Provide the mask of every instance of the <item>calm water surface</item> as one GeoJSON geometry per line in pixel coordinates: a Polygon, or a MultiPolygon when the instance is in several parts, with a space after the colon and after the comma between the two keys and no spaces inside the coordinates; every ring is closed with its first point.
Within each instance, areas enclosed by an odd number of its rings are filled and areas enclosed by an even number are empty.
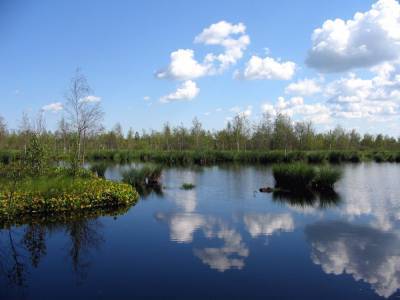
{"type": "MultiPolygon", "coordinates": [[[[102,216],[77,216],[70,219],[34,223],[0,231],[0,299],[80,299],[187,298],[268,299],[376,299],[400,297],[400,164],[366,164],[343,165],[344,177],[337,185],[338,197],[325,199],[291,199],[255,192],[259,187],[273,184],[270,167],[226,166],[186,169],[166,169],[163,174],[163,194],[149,194],[128,210],[102,216]],[[184,181],[196,184],[196,189],[185,191],[179,188],[184,181]]],[[[120,179],[120,170],[130,166],[113,166],[107,170],[106,177],[116,180],[120,179]]]]}

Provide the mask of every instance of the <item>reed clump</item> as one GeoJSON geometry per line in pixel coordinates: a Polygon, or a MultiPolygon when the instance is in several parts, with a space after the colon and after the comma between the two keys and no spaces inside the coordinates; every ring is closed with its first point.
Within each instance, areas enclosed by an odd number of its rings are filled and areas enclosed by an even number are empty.
{"type": "Polygon", "coordinates": [[[294,163],[292,164],[281,164],[273,166],[273,174],[275,181],[276,187],[280,189],[292,192],[311,190],[320,191],[333,190],[335,184],[341,177],[341,172],[337,169],[330,166],[323,166],[319,167],[302,163],[294,163]]]}

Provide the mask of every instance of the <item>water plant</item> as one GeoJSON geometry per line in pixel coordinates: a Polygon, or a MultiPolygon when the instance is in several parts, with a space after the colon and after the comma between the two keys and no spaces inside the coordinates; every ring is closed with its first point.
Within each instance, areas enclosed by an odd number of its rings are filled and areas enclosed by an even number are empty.
{"type": "Polygon", "coordinates": [[[341,177],[341,173],[339,169],[330,167],[328,166],[322,166],[317,169],[316,174],[312,181],[312,185],[315,190],[324,191],[328,191],[333,190],[334,186],[334,185],[341,177]]]}
{"type": "Polygon", "coordinates": [[[195,185],[191,183],[184,183],[181,185],[181,189],[186,190],[190,190],[196,187],[195,186],[195,185]]]}
{"type": "Polygon", "coordinates": [[[90,166],[90,170],[94,173],[99,177],[100,177],[104,178],[105,172],[107,168],[107,164],[103,162],[97,162],[99,163],[94,163],[94,164],[90,166]]]}
{"type": "Polygon", "coordinates": [[[317,166],[308,165],[304,163],[295,163],[291,164],[281,164],[273,166],[273,174],[275,181],[277,187],[285,191],[296,192],[311,190],[322,191],[333,190],[334,184],[341,178],[341,172],[338,170],[329,166],[315,167],[317,166]]]}
{"type": "Polygon", "coordinates": [[[123,182],[124,182],[136,187],[151,186],[160,185],[160,180],[162,169],[159,165],[148,164],[140,168],[133,168],[122,173],[123,182]]]}

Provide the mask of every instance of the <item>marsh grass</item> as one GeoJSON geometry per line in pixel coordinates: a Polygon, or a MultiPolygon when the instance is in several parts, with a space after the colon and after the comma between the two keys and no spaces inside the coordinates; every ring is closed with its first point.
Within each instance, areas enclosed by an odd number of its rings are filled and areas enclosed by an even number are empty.
{"type": "Polygon", "coordinates": [[[342,174],[340,170],[329,166],[322,166],[317,168],[316,175],[313,179],[311,183],[313,187],[315,190],[324,191],[328,191],[333,190],[334,186],[335,183],[341,178],[342,174]]]}
{"type": "Polygon", "coordinates": [[[97,162],[99,163],[94,163],[94,164],[90,166],[90,170],[94,173],[99,177],[100,177],[104,178],[106,169],[107,169],[107,163],[103,162],[97,162]]]}
{"type": "Polygon", "coordinates": [[[333,190],[335,184],[341,177],[341,173],[338,169],[328,166],[321,166],[319,167],[302,163],[295,163],[291,164],[281,164],[273,166],[273,174],[277,188],[291,192],[298,192],[310,190],[323,191],[333,190]]]}
{"type": "Polygon", "coordinates": [[[184,190],[190,190],[195,188],[195,185],[191,183],[184,183],[181,185],[181,189],[184,190]]]}
{"type": "Polygon", "coordinates": [[[273,166],[273,174],[275,181],[277,187],[288,190],[306,190],[310,185],[312,181],[316,175],[316,171],[314,167],[303,163],[295,163],[291,164],[281,164],[273,166]]]}
{"type": "Polygon", "coordinates": [[[145,186],[159,185],[162,172],[161,166],[157,165],[150,164],[144,166],[141,168],[133,168],[122,173],[122,181],[136,187],[145,186]]]}

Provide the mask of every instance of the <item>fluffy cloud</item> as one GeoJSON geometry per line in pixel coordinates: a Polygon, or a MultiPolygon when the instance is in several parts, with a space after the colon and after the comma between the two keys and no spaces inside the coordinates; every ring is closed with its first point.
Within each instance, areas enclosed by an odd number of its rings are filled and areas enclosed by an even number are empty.
{"type": "Polygon", "coordinates": [[[312,247],[312,253],[311,257],[314,263],[321,266],[325,273],[338,275],[343,274],[351,274],[355,280],[362,280],[370,284],[377,294],[383,297],[389,297],[397,291],[400,287],[400,240],[398,234],[394,232],[386,232],[366,226],[354,225],[342,222],[321,222],[306,227],[305,232],[307,239],[312,247]]]}
{"type": "Polygon", "coordinates": [[[296,64],[290,61],[282,62],[271,57],[262,58],[258,56],[252,56],[246,64],[243,74],[238,74],[237,77],[251,80],[262,79],[270,79],[287,80],[291,79],[295,72],[296,64]]]}
{"type": "Polygon", "coordinates": [[[63,108],[63,106],[61,102],[54,102],[56,103],[51,103],[42,107],[42,111],[46,111],[57,112],[62,110],[63,108]]]}
{"type": "Polygon", "coordinates": [[[321,88],[315,79],[306,79],[308,78],[291,83],[285,88],[285,93],[290,94],[292,94],[304,96],[310,96],[318,93],[321,92],[321,88]]]}
{"type": "Polygon", "coordinates": [[[329,20],[325,21],[321,28],[315,29],[312,35],[312,47],[305,62],[310,66],[322,72],[338,72],[360,67],[369,67],[387,61],[391,61],[400,57],[400,4],[395,0],[380,0],[373,4],[369,11],[363,13],[357,12],[352,19],[345,21],[341,19],[329,20]]]}
{"type": "Polygon", "coordinates": [[[249,232],[252,237],[256,237],[262,235],[271,235],[278,231],[290,232],[294,230],[294,222],[292,216],[288,213],[283,214],[249,214],[244,216],[244,222],[249,232]]]}
{"type": "Polygon", "coordinates": [[[243,23],[234,24],[224,21],[220,21],[204,29],[199,35],[195,37],[194,42],[199,44],[219,46],[223,47],[224,52],[220,53],[210,53],[206,54],[202,62],[197,61],[194,57],[194,51],[191,49],[180,49],[171,53],[170,57],[171,61],[169,65],[166,69],[156,73],[156,77],[160,79],[168,78],[178,80],[185,80],[194,79],[208,75],[212,75],[220,73],[224,71],[230,66],[236,63],[242,57],[245,50],[250,42],[249,36],[245,34],[246,28],[243,23]]]}
{"type": "Polygon", "coordinates": [[[172,93],[167,95],[160,98],[161,103],[167,103],[172,101],[187,100],[191,100],[196,97],[199,93],[201,89],[198,88],[196,83],[190,80],[187,80],[180,85],[175,92],[172,93]]]}
{"type": "Polygon", "coordinates": [[[244,258],[249,255],[249,250],[245,244],[243,243],[241,235],[235,230],[230,228],[222,223],[220,221],[216,229],[208,231],[206,236],[209,238],[217,238],[223,240],[223,246],[218,248],[211,248],[195,249],[194,254],[201,259],[203,263],[209,265],[213,269],[223,272],[232,268],[242,269],[245,265],[244,258]]]}
{"type": "Polygon", "coordinates": [[[373,70],[378,74],[370,79],[364,79],[357,77],[354,73],[336,80],[328,84],[325,90],[325,96],[330,104],[333,112],[335,116],[349,119],[360,118],[365,118],[369,120],[375,120],[384,119],[390,116],[395,116],[400,114],[400,94],[398,90],[400,86],[400,77],[396,71],[396,67],[392,65],[390,69],[385,65],[373,70]]]}
{"type": "Polygon", "coordinates": [[[150,96],[144,96],[143,99],[145,101],[149,101],[151,99],[150,96]]]}
{"type": "Polygon", "coordinates": [[[237,62],[242,57],[245,50],[250,43],[250,39],[248,35],[245,34],[246,28],[243,23],[234,24],[224,21],[220,21],[204,29],[195,39],[195,43],[202,43],[206,45],[216,45],[221,46],[226,50],[220,54],[214,54],[210,53],[206,55],[205,60],[206,63],[213,63],[217,62],[219,65],[213,71],[221,72],[237,62]]]}
{"type": "Polygon", "coordinates": [[[161,79],[166,78],[180,80],[184,80],[193,79],[201,77],[205,75],[209,72],[210,65],[205,65],[200,63],[194,59],[194,51],[190,49],[179,49],[179,50],[172,52],[170,56],[171,60],[169,67],[165,71],[160,71],[156,74],[157,78],[161,79]]]}
{"type": "Polygon", "coordinates": [[[81,99],[80,98],[80,102],[89,103],[97,103],[101,101],[101,98],[97,96],[91,95],[89,95],[85,97],[81,99]]]}
{"type": "Polygon", "coordinates": [[[170,240],[181,243],[191,243],[193,240],[193,236],[196,230],[206,225],[206,221],[204,217],[198,214],[186,213],[178,213],[169,215],[163,213],[159,213],[155,216],[157,220],[164,221],[168,222],[170,230],[170,240]]]}
{"type": "Polygon", "coordinates": [[[301,97],[293,97],[287,100],[283,97],[279,97],[277,102],[274,104],[266,103],[261,106],[263,112],[271,114],[272,116],[276,116],[278,114],[283,114],[295,118],[300,118],[301,120],[312,121],[313,123],[320,124],[329,123],[331,120],[331,112],[329,107],[321,103],[307,104],[304,103],[304,99],[301,97]]]}

